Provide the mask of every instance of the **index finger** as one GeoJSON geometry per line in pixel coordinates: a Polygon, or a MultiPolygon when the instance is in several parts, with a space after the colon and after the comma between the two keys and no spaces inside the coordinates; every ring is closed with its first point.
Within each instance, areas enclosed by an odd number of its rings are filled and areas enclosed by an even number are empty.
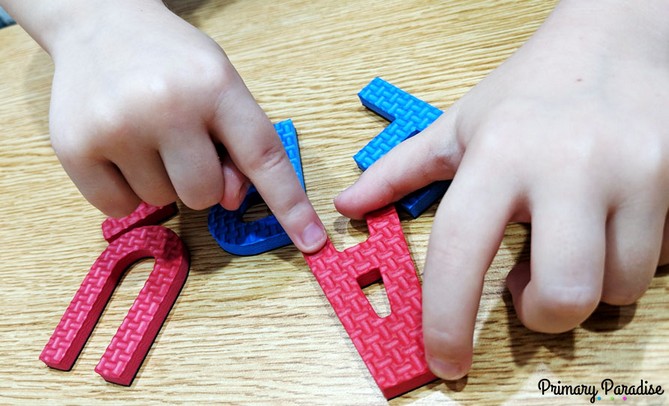
{"type": "Polygon", "coordinates": [[[221,96],[217,108],[213,131],[218,140],[222,142],[234,163],[252,182],[270,209],[298,249],[306,253],[315,252],[323,246],[326,240],[326,233],[323,225],[301,186],[294,169],[272,124],[252,96],[239,76],[235,72],[232,84],[221,96]]]}

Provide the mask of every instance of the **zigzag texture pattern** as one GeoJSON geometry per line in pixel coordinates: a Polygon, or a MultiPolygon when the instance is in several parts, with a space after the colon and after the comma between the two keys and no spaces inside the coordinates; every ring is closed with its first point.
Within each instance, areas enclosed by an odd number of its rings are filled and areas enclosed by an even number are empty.
{"type": "MultiPolygon", "coordinates": [[[[375,137],[355,155],[354,159],[361,170],[365,170],[384,155],[402,142],[424,130],[442,114],[441,110],[421,100],[385,81],[377,77],[361,90],[358,95],[363,105],[391,122],[382,132],[375,137]]],[[[415,218],[417,217],[443,195],[450,184],[449,180],[434,183],[407,196],[400,201],[399,205],[415,218]]]]}
{"type": "Polygon", "coordinates": [[[436,379],[427,367],[422,337],[422,298],[421,287],[406,243],[397,212],[392,206],[370,214],[367,219],[370,236],[368,240],[341,252],[337,251],[329,240],[324,248],[315,254],[305,255],[305,259],[384,396],[389,399],[436,379]],[[389,300],[391,313],[383,319],[377,315],[361,288],[376,281],[381,275],[389,300]]]}
{"type": "MultiPolygon", "coordinates": [[[[291,240],[285,232],[274,215],[270,215],[264,218],[250,222],[243,221],[243,216],[250,207],[261,202],[262,198],[254,187],[251,187],[239,209],[235,211],[229,211],[217,204],[210,209],[208,220],[209,231],[224,251],[237,255],[256,255],[291,244],[291,240]]],[[[305,188],[299,147],[297,139],[297,134],[291,120],[286,120],[274,125],[292,165],[303,188],[305,188]]]]}
{"type": "Polygon", "coordinates": [[[146,226],[133,229],[119,237],[107,247],[94,263],[41,354],[40,359],[53,369],[70,370],[97,322],[125,270],[141,258],[154,257],[155,263],[150,275],[95,370],[107,381],[123,385],[130,384],[183,286],[188,275],[189,259],[186,248],[177,234],[163,226],[146,226]]]}

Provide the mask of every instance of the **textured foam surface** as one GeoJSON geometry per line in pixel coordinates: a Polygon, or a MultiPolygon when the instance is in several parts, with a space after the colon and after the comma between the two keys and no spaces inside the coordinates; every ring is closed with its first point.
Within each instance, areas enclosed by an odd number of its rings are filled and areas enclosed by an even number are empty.
{"type": "Polygon", "coordinates": [[[155,258],[153,269],[95,370],[107,381],[123,385],[130,385],[186,281],[189,268],[189,255],[187,249],[177,234],[165,227],[152,225],[144,226],[139,225],[162,221],[177,212],[176,205],[157,207],[142,204],[130,215],[121,219],[107,219],[102,226],[104,237],[110,241],[110,245],[102,252],[89,271],[39,357],[45,364],[55,369],[70,370],[83,348],[112,294],[126,270],[134,263],[143,258],[155,258]]]}
{"type": "Polygon", "coordinates": [[[429,371],[425,358],[422,336],[422,297],[421,286],[403,233],[398,215],[393,206],[370,214],[367,219],[370,236],[366,241],[340,252],[336,250],[329,239],[322,251],[304,257],[377,384],[386,398],[391,398],[416,388],[437,378],[429,371]],[[391,313],[385,317],[379,317],[369,302],[362,288],[379,280],[381,278],[388,296],[391,313]]]}
{"type": "Polygon", "coordinates": [[[141,201],[139,206],[129,215],[119,219],[108,217],[102,224],[103,237],[109,242],[111,242],[127,231],[141,226],[158,224],[166,220],[175,215],[178,211],[176,203],[164,206],[153,206],[141,201]]]}

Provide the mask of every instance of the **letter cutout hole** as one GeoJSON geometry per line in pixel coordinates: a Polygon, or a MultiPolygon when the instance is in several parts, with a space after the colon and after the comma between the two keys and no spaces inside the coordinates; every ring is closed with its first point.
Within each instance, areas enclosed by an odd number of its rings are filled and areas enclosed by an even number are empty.
{"type": "Polygon", "coordinates": [[[427,366],[422,337],[422,296],[421,287],[401,226],[396,210],[391,206],[368,215],[367,220],[370,236],[367,240],[342,252],[337,251],[329,239],[322,251],[304,256],[322,289],[377,384],[386,398],[390,399],[436,379],[427,366]],[[378,281],[378,276],[382,277],[390,305],[391,313],[383,318],[378,316],[362,290],[363,287],[378,281]]]}
{"type": "Polygon", "coordinates": [[[103,234],[111,242],[94,263],[41,354],[40,359],[50,367],[61,370],[70,370],[84,346],[118,283],[125,272],[132,264],[143,258],[155,257],[155,264],[147,280],[95,369],[107,381],[122,385],[130,385],[186,281],[189,268],[189,257],[187,249],[177,234],[163,226],[136,226],[151,221],[159,221],[176,212],[176,205],[157,208],[142,203],[135,213],[121,220],[108,219],[103,225],[103,234]],[[118,226],[130,231],[119,233],[118,226]]]}

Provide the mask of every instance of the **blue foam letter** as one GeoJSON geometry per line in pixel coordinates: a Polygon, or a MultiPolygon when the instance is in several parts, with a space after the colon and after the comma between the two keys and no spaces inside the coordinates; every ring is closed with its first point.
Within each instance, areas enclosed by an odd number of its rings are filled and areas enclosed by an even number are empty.
{"type": "MultiPolygon", "coordinates": [[[[391,122],[387,127],[354,156],[354,159],[361,170],[366,170],[377,160],[403,141],[417,134],[426,128],[441,115],[442,111],[377,77],[361,90],[358,95],[364,106],[391,122]]],[[[438,181],[406,196],[398,204],[413,217],[417,217],[443,195],[450,184],[450,181],[438,181]]]]}
{"type": "MultiPolygon", "coordinates": [[[[239,209],[234,211],[229,211],[217,204],[210,209],[208,220],[208,229],[223,250],[236,255],[256,255],[291,244],[291,240],[283,229],[274,215],[270,215],[261,219],[250,222],[243,222],[243,216],[248,209],[254,205],[263,201],[255,187],[251,186],[239,209]]],[[[298,141],[296,131],[291,120],[286,120],[274,125],[276,130],[283,144],[289,158],[295,170],[303,189],[305,188],[298,141]]]]}

